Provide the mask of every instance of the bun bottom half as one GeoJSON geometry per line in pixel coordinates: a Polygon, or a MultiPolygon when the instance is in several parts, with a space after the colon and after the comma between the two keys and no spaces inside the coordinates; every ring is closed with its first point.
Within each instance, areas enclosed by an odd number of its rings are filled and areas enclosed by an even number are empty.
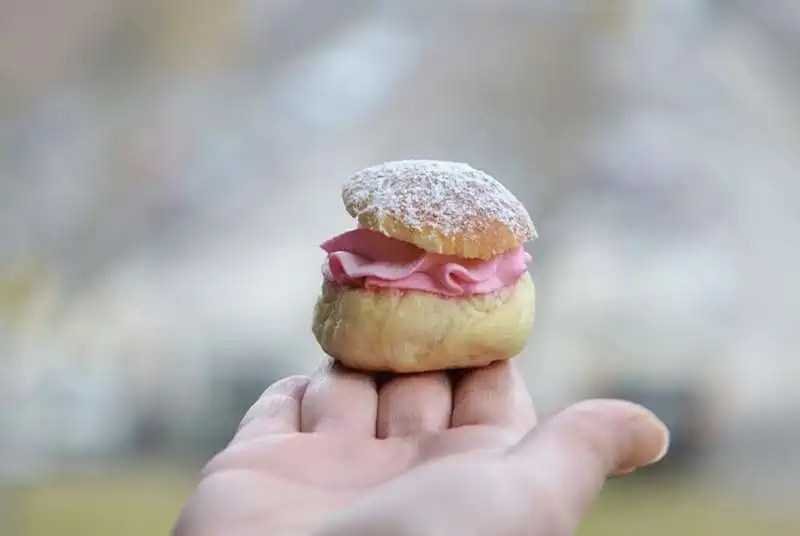
{"type": "Polygon", "coordinates": [[[345,287],[325,280],[315,307],[312,330],[318,342],[326,353],[346,366],[363,371],[406,373],[484,366],[496,361],[514,358],[524,348],[534,321],[535,287],[529,274],[525,273],[515,285],[490,294],[461,298],[447,298],[419,291],[369,290],[345,287]]]}

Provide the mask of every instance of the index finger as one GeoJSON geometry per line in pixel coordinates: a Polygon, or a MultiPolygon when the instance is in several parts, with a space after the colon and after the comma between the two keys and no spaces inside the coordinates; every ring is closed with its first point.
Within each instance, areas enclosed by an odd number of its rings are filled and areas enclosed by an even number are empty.
{"type": "Polygon", "coordinates": [[[375,437],[378,406],[378,394],[376,380],[372,375],[351,369],[327,357],[312,377],[301,403],[300,410],[300,432],[309,432],[333,431],[358,435],[362,437],[375,437]]]}

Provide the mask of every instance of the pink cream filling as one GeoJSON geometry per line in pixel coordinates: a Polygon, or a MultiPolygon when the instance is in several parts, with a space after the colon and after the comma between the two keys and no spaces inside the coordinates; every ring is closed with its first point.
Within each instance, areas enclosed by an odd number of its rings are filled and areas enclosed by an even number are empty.
{"type": "Polygon", "coordinates": [[[464,259],[454,256],[429,253],[412,244],[391,238],[371,230],[359,228],[344,233],[326,241],[321,246],[328,254],[327,261],[323,267],[323,275],[326,279],[343,285],[371,289],[390,289],[423,291],[451,297],[456,297],[490,293],[516,283],[526,271],[531,259],[530,255],[521,247],[485,261],[478,259],[464,259]]]}

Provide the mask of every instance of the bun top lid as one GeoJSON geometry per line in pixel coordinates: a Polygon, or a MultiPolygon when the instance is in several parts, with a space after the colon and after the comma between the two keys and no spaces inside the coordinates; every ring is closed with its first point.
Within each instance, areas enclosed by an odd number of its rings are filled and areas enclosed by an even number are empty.
{"type": "Polygon", "coordinates": [[[371,229],[391,237],[411,243],[429,252],[471,258],[487,259],[520,247],[525,242],[537,238],[537,232],[525,207],[508,189],[490,175],[465,163],[430,160],[401,160],[388,162],[363,169],[347,180],[342,189],[342,199],[349,214],[358,220],[359,227],[371,229]]]}

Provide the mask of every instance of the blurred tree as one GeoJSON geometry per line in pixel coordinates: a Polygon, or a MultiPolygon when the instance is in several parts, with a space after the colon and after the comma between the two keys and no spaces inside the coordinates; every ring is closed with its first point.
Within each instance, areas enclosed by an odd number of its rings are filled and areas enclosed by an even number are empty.
{"type": "Polygon", "coordinates": [[[12,328],[18,326],[23,322],[30,319],[30,315],[35,312],[34,308],[37,303],[37,298],[42,297],[43,292],[52,287],[52,279],[44,266],[36,262],[30,261],[28,262],[20,262],[3,270],[0,265],[0,320],[5,320],[12,328]]]}

